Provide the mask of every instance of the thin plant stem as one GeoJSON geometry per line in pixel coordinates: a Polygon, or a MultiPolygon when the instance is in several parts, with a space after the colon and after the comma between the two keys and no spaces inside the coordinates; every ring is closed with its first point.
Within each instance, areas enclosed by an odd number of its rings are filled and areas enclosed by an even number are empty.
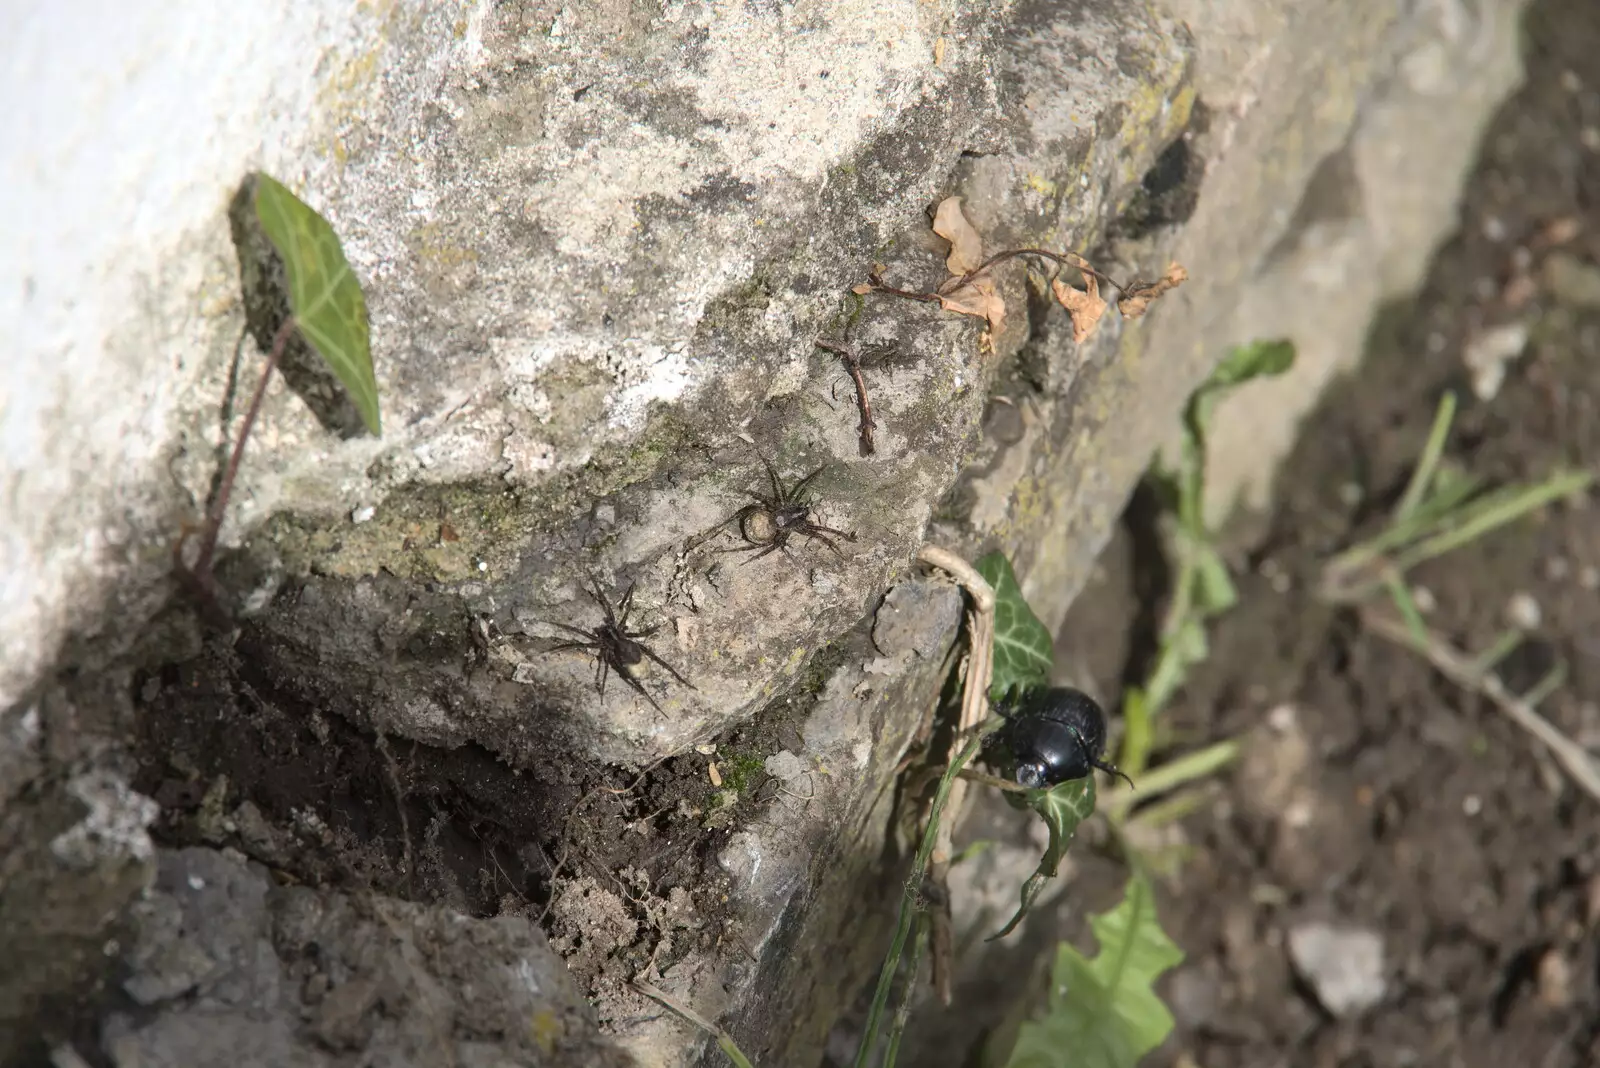
{"type": "Polygon", "coordinates": [[[922,956],[931,938],[932,920],[926,913],[919,917],[910,958],[908,962],[907,979],[901,1001],[893,1020],[882,1068],[893,1068],[897,1060],[901,1039],[907,1026],[914,1003],[922,956]]]}
{"type": "MultiPolygon", "coordinates": [[[[983,745],[987,731],[980,731],[973,736],[941,777],[913,866],[904,883],[897,927],[888,953],[884,961],[855,1062],[855,1068],[866,1068],[873,1050],[898,966],[915,920],[921,911],[921,889],[924,875],[939,835],[941,818],[951,790],[961,769],[975,757],[983,745]]],[[[997,718],[989,727],[993,730],[1002,724],[997,718]]]]}
{"type": "Polygon", "coordinates": [[[1452,391],[1442,397],[1424,449],[1405,492],[1394,514],[1395,523],[1403,522],[1411,516],[1426,497],[1443,450],[1456,409],[1456,396],[1452,391]]]}
{"type": "MultiPolygon", "coordinates": [[[[1593,798],[1600,800],[1600,765],[1590,753],[1563,733],[1537,712],[1529,701],[1508,691],[1497,675],[1482,670],[1473,657],[1458,650],[1441,637],[1428,631],[1420,643],[1405,623],[1369,609],[1361,613],[1362,623],[1381,637],[1419,653],[1445,677],[1463,689],[1481,694],[1517,724],[1545,745],[1575,783],[1593,798]]],[[[1547,692],[1539,692],[1540,698],[1548,696],[1547,692]]]]}
{"type": "MultiPolygon", "coordinates": [[[[1225,740],[1188,754],[1143,774],[1139,780],[1138,797],[1147,799],[1211,775],[1225,767],[1237,757],[1240,744],[1233,740],[1225,740]]],[[[1108,790],[1102,799],[1104,808],[1109,812],[1119,812],[1131,805],[1135,798],[1133,789],[1119,785],[1108,790]]]]}
{"type": "Polygon", "coordinates": [[[1127,287],[1089,266],[1082,258],[1070,253],[1060,254],[1037,248],[1025,248],[1003,251],[992,256],[977,267],[964,274],[954,286],[950,287],[952,291],[965,285],[992,267],[1009,260],[1023,256],[1036,256],[1064,266],[1070,266],[1107,283],[1121,292],[1127,292],[1127,287]]]}
{"type": "Polygon", "coordinates": [[[213,559],[225,512],[251,430],[263,403],[268,383],[296,326],[295,318],[289,315],[280,326],[276,334],[264,369],[258,382],[244,420],[236,437],[230,459],[207,519],[200,548],[197,555],[194,573],[206,589],[210,590],[213,559]]]}
{"type": "Polygon", "coordinates": [[[862,371],[860,356],[855,350],[817,340],[816,346],[839,357],[844,364],[854,384],[859,414],[858,432],[859,450],[861,457],[870,456],[875,452],[874,431],[876,427],[866,383],[862,371]]]}
{"type": "Polygon", "coordinates": [[[635,979],[632,984],[639,992],[657,1001],[690,1023],[716,1038],[720,1047],[737,1068],[753,1068],[752,1062],[742,1052],[728,1033],[691,1009],[687,1004],[675,998],[649,982],[635,979]]]}

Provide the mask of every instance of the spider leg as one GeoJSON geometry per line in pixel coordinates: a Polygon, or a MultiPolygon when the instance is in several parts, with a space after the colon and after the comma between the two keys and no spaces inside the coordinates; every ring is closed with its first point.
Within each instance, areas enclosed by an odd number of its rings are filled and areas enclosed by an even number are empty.
{"type": "Polygon", "coordinates": [[[856,539],[855,533],[836,529],[813,523],[811,526],[811,531],[818,531],[837,536],[845,540],[853,543],[856,539]]]}
{"type": "Polygon", "coordinates": [[[635,586],[635,583],[630,583],[622,598],[618,604],[616,621],[619,631],[626,622],[631,609],[635,586]]]}
{"type": "Polygon", "coordinates": [[[791,487],[789,491],[789,495],[791,500],[797,499],[803,490],[810,482],[828,468],[829,464],[823,464],[791,487]]]}
{"type": "Polygon", "coordinates": [[[587,639],[592,643],[594,639],[594,633],[590,631],[558,622],[549,620],[543,620],[547,625],[559,628],[573,634],[579,635],[587,639]]]}
{"type": "Polygon", "coordinates": [[[584,591],[597,605],[601,610],[607,624],[615,622],[615,616],[612,607],[603,594],[597,576],[591,571],[587,573],[591,586],[584,591]]]}
{"type": "Polygon", "coordinates": [[[602,652],[596,658],[597,691],[603,702],[605,693],[605,686],[608,675],[608,670],[611,666],[610,661],[602,652]]]}
{"type": "Polygon", "coordinates": [[[685,549],[687,550],[695,548],[707,540],[718,531],[739,520],[751,509],[749,505],[728,518],[690,538],[685,540],[685,549]]]}
{"type": "Polygon", "coordinates": [[[581,642],[564,642],[547,648],[542,651],[545,653],[552,653],[577,648],[581,648],[590,649],[599,647],[599,643],[591,641],[585,641],[581,642]]]}
{"type": "MultiPolygon", "coordinates": [[[[745,562],[746,566],[783,547],[782,543],[775,540],[764,547],[754,556],[745,562]]],[[[754,550],[758,546],[747,546],[741,548],[754,550]]],[[[787,549],[783,550],[787,553],[787,549]]]]}
{"type": "Polygon", "coordinates": [[[815,528],[817,529],[802,531],[810,539],[820,541],[837,557],[843,561],[843,555],[833,541],[823,533],[817,532],[828,528],[815,528]]]}
{"type": "Polygon", "coordinates": [[[769,476],[773,493],[773,501],[779,506],[787,500],[782,487],[781,482],[772,464],[763,456],[761,460],[769,476]]]}
{"type": "Polygon", "coordinates": [[[657,633],[661,629],[659,624],[646,629],[635,632],[622,631],[621,634],[624,639],[633,640],[650,637],[657,633]]]}
{"type": "Polygon", "coordinates": [[[681,675],[669,664],[650,649],[641,645],[641,651],[653,661],[668,671],[678,682],[692,690],[697,689],[681,675]]]}
{"type": "Polygon", "coordinates": [[[641,681],[626,672],[618,670],[618,674],[654,707],[658,713],[662,711],[656,699],[646,690],[641,681]]]}

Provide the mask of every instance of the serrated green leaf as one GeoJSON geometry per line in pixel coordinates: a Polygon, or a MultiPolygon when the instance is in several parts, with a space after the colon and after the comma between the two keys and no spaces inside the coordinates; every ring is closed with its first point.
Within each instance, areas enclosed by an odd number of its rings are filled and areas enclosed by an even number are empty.
{"type": "Polygon", "coordinates": [[[991,937],[990,941],[1005,937],[1023,920],[1046,883],[1054,878],[1080,823],[1094,812],[1096,801],[1096,789],[1092,774],[1085,778],[1062,783],[1048,790],[1028,790],[1023,796],[1026,807],[1038,813],[1045,822],[1049,833],[1048,847],[1034,873],[1030,875],[1021,888],[1019,909],[1004,928],[991,937]]]}
{"type": "Polygon", "coordinates": [[[1005,1068],[1135,1068],[1140,1057],[1162,1044],[1174,1025],[1173,1018],[1151,987],[1157,977],[1183,960],[1183,954],[1159,927],[1151,887],[1138,873],[1131,875],[1122,902],[1109,912],[1090,919],[1100,951],[1092,960],[1066,942],[1058,947],[1045,1016],[1023,1025],[1005,1068]]]}
{"type": "Polygon", "coordinates": [[[338,237],[326,220],[271,176],[256,175],[255,206],[262,228],[282,258],[287,274],[291,309],[297,329],[320,354],[349,393],[369,430],[375,435],[381,434],[378,392],[371,354],[368,313],[362,289],[344,254],[338,237]]]}
{"type": "Polygon", "coordinates": [[[1009,560],[1003,553],[995,551],[976,561],[975,568],[993,586],[996,598],[993,676],[989,693],[991,701],[997,701],[1020,688],[1024,689],[1046,684],[1053,664],[1053,644],[1050,633],[1034,614],[1024,598],[1009,560]]]}
{"type": "Polygon", "coordinates": [[[1285,339],[1255,341],[1232,349],[1212,373],[1202,387],[1202,392],[1225,389],[1259,377],[1269,377],[1284,373],[1293,365],[1296,355],[1293,343],[1285,339]]]}

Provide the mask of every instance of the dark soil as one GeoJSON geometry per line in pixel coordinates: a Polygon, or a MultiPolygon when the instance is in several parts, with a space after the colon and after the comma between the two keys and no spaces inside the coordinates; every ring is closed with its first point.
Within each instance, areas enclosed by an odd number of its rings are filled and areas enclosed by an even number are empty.
{"type": "Polygon", "coordinates": [[[440,749],[397,738],[377,738],[300,695],[293,679],[271,678],[257,667],[247,628],[238,644],[209,640],[198,656],[136,680],[138,788],[162,808],[154,835],[164,846],[230,846],[271,867],[281,880],[445,905],[475,916],[523,915],[539,923],[601,1011],[649,961],[663,969],[704,942],[727,935],[726,878],[715,859],[728,835],[755,812],[772,784],[759,761],[738,756],[799,746],[793,725],[804,709],[784,698],[717,742],[723,782],[710,782],[705,755],[687,754],[644,769],[577,764],[561,754],[517,768],[477,745],[440,749]]]}
{"type": "MultiPolygon", "coordinates": [[[[1600,804],[1572,784],[1538,743],[1482,697],[1454,687],[1418,656],[1364,630],[1354,612],[1320,607],[1312,594],[1320,565],[1335,551],[1379,529],[1405,487],[1442,393],[1454,390],[1462,404],[1447,457],[1492,484],[1539,480],[1559,466],[1593,469],[1600,451],[1600,300],[1572,280],[1600,288],[1600,7],[1589,0],[1545,0],[1525,18],[1528,83],[1494,119],[1462,206],[1459,231],[1438,254],[1422,293],[1379,317],[1362,368],[1326,396],[1280,476],[1275,507],[1237,557],[1241,603],[1213,627],[1211,655],[1168,715],[1176,745],[1186,747],[1221,737],[1246,737],[1246,756],[1182,830],[1192,852],[1160,893],[1160,918],[1187,958],[1160,986],[1179,1027],[1153,1064],[1564,1067],[1600,1063],[1600,804]],[[1335,1019],[1288,963],[1287,931],[1312,918],[1370,929],[1383,938],[1386,990],[1380,1004],[1353,1018],[1335,1019]],[[1530,324],[1529,344],[1491,400],[1474,396],[1462,352],[1487,330],[1515,321],[1530,324]]],[[[1412,581],[1432,595],[1428,626],[1462,649],[1483,650],[1506,630],[1512,598],[1531,598],[1540,620],[1499,673],[1512,690],[1526,690],[1559,662],[1570,674],[1540,709],[1564,733],[1600,753],[1600,517],[1593,492],[1418,569],[1412,581]]],[[[1134,584],[1147,540],[1134,511],[1100,588],[1078,605],[1111,651],[1077,651],[1102,676],[1140,627],[1134,584]]],[[[1122,868],[1087,856],[1073,894],[1087,912],[1107,908],[1121,892],[1122,868]]]]}

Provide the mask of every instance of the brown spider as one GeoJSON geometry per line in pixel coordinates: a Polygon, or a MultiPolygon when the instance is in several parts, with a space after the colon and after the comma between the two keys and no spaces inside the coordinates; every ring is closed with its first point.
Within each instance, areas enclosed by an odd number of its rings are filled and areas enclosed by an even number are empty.
{"type": "Polygon", "coordinates": [[[579,636],[582,640],[563,642],[544,651],[551,652],[580,648],[593,650],[596,661],[596,689],[603,700],[608,672],[613,670],[660,712],[660,706],[633,673],[648,659],[663,667],[679,682],[692,690],[694,686],[638,639],[650,637],[659,630],[659,626],[639,631],[626,630],[627,619],[631,610],[634,587],[631,583],[614,610],[601,593],[598,581],[591,574],[592,589],[585,590],[600,608],[604,617],[603,624],[591,631],[553,621],[548,621],[554,626],[579,636]]]}
{"type": "Polygon", "coordinates": [[[842,555],[829,534],[853,543],[855,534],[820,525],[811,519],[812,504],[802,497],[805,487],[828,466],[818,468],[790,487],[785,488],[772,465],[763,457],[771,488],[771,496],[749,491],[757,503],[745,506],[721,525],[737,522],[741,536],[750,544],[719,551],[731,552],[760,550],[746,563],[751,563],[775,551],[780,551],[798,566],[799,562],[786,546],[790,537],[797,535],[820,541],[842,559],[842,555]]]}

